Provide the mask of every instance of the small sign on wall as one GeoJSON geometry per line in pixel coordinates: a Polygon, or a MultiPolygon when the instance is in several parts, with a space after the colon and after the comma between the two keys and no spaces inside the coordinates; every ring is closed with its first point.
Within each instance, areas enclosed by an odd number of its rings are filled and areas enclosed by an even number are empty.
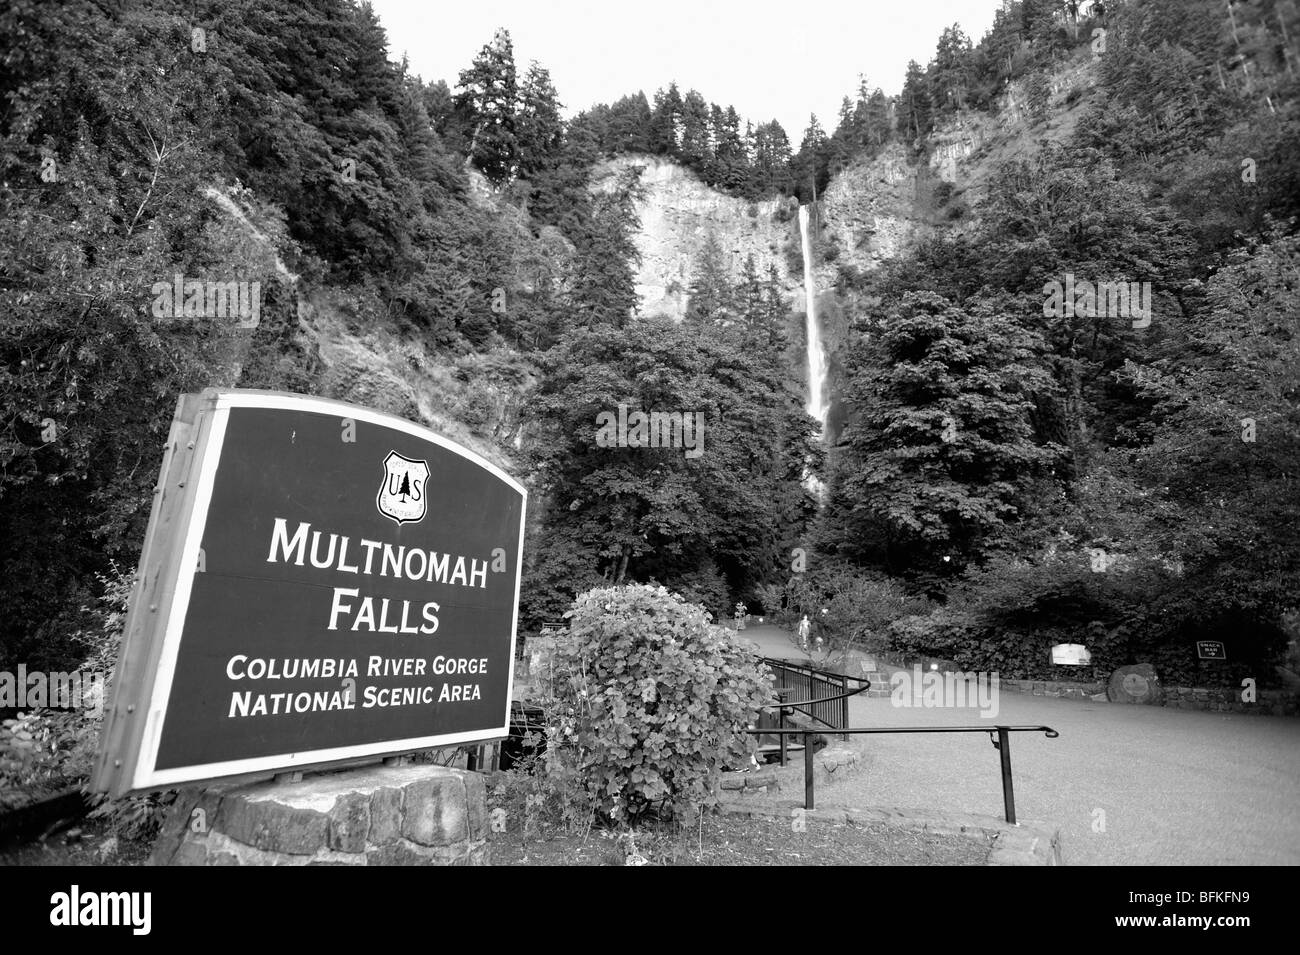
{"type": "Polygon", "coordinates": [[[1208,660],[1226,660],[1226,652],[1224,644],[1218,641],[1196,641],[1198,658],[1208,660]]]}
{"type": "Polygon", "coordinates": [[[1082,666],[1091,664],[1091,654],[1083,644],[1058,644],[1051,647],[1051,656],[1053,665],[1082,666]]]}

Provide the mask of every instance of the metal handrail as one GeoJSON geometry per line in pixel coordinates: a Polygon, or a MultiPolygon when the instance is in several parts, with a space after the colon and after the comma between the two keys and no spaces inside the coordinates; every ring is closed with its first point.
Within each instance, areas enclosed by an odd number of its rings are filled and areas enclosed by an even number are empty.
{"type": "Polygon", "coordinates": [[[793,660],[778,658],[761,657],[760,662],[770,665],[774,664],[787,668],[804,670],[822,677],[832,677],[837,680],[845,678],[859,682],[870,683],[869,679],[817,668],[793,660]]]}
{"type": "MultiPolygon", "coordinates": [[[[869,689],[871,685],[869,680],[864,685],[850,691],[832,696],[800,701],[784,701],[763,705],[760,709],[792,708],[844,699],[861,693],[869,689]]],[[[836,727],[827,727],[833,729],[836,727]]]]}
{"type": "Polygon", "coordinates": [[[781,714],[781,726],[788,713],[798,710],[816,722],[831,729],[838,729],[849,724],[848,697],[871,688],[871,681],[865,678],[824,670],[792,660],[763,657],[760,661],[775,673],[782,692],[805,692],[808,698],[790,701],[781,701],[781,714]],[[839,691],[825,696],[817,697],[816,681],[827,684],[827,689],[839,691]],[[856,690],[849,692],[849,680],[861,685],[856,690]]]}
{"type": "MultiPolygon", "coordinates": [[[[845,728],[838,731],[841,735],[885,733],[936,733],[987,732],[994,747],[999,750],[1006,822],[1016,824],[1009,740],[1009,734],[1016,731],[1043,732],[1047,738],[1059,738],[1059,732],[1048,726],[1011,726],[1007,725],[983,726],[967,726],[845,728]],[[998,738],[993,738],[995,730],[998,738]]],[[[781,764],[785,766],[785,753],[784,736],[789,735],[801,735],[803,739],[805,795],[805,810],[815,810],[814,773],[810,736],[820,735],[817,731],[804,728],[745,729],[748,735],[778,735],[782,737],[781,764]]]]}

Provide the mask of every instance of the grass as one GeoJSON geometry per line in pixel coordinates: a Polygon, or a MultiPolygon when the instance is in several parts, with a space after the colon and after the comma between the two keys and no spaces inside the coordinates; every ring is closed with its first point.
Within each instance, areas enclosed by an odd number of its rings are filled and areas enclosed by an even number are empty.
{"type": "MultiPolygon", "coordinates": [[[[802,831],[795,831],[793,820],[707,815],[695,826],[640,829],[635,840],[637,852],[652,865],[714,866],[825,865],[983,865],[990,845],[982,839],[911,832],[888,826],[858,826],[809,820],[802,831]]],[[[593,831],[588,834],[571,834],[543,827],[526,838],[518,829],[490,835],[492,865],[560,866],[624,865],[629,846],[611,832],[593,831]]]]}
{"type": "Polygon", "coordinates": [[[151,849],[151,840],[131,841],[112,836],[107,822],[83,819],[44,838],[0,850],[0,866],[44,866],[48,865],[71,866],[140,866],[145,864],[151,849]]]}

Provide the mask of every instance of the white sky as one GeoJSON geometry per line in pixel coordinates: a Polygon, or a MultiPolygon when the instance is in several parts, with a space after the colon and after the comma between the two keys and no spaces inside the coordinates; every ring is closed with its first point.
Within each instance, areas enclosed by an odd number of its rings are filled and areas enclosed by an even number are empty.
{"type": "Polygon", "coordinates": [[[778,119],[796,145],[813,111],[828,132],[834,128],[841,98],[856,91],[858,73],[890,95],[899,92],[909,58],[924,64],[932,57],[941,30],[956,21],[975,42],[987,31],[1002,0],[830,0],[818,3],[760,0],[650,0],[632,5],[571,0],[459,0],[371,0],[387,32],[393,60],[407,53],[412,70],[427,80],[443,78],[450,86],[500,25],[510,30],[520,75],[530,59],[537,59],[550,71],[567,115],[642,89],[651,100],[655,90],[675,79],[683,93],[694,86],[711,102],[735,106],[744,121],[778,119]]]}

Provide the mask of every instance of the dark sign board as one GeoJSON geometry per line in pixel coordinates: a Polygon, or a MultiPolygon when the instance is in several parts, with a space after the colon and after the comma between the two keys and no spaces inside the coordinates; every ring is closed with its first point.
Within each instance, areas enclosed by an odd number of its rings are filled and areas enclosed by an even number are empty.
{"type": "Polygon", "coordinates": [[[422,427],[357,406],[274,392],[210,391],[183,397],[172,429],[130,610],[94,786],[117,793],[183,785],[193,781],[289,770],[503,737],[508,731],[526,491],[490,462],[422,427]]]}
{"type": "Polygon", "coordinates": [[[1222,642],[1214,641],[1196,641],[1198,656],[1201,659],[1220,660],[1226,660],[1226,654],[1225,647],[1222,642]]]}

